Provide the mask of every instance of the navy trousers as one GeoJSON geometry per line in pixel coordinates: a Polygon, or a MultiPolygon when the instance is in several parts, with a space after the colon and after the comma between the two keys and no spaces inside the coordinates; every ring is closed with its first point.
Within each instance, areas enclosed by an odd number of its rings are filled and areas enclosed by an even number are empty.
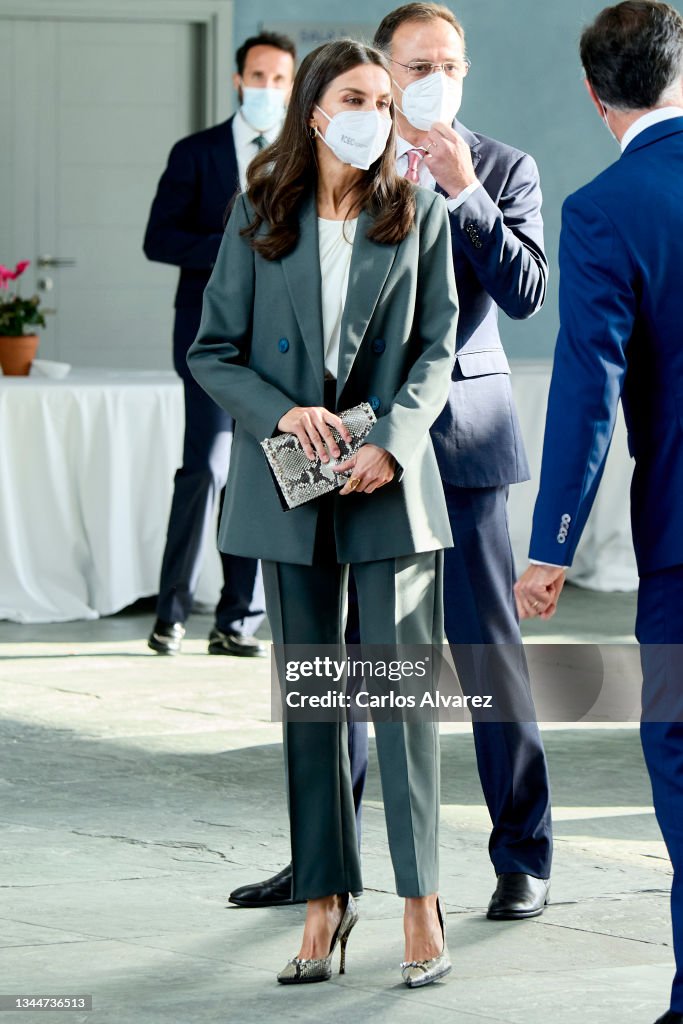
{"type": "Polygon", "coordinates": [[[641,726],[641,737],[645,759],[652,784],[654,808],[673,866],[671,906],[676,973],[672,987],[671,1009],[683,1015],[683,566],[677,566],[641,577],[639,590],[636,634],[641,647],[641,659],[643,670],[643,710],[641,726]]]}
{"type": "MultiPolygon", "coordinates": [[[[511,695],[507,703],[517,708],[531,702],[529,682],[514,601],[513,589],[515,574],[508,528],[506,487],[468,489],[444,486],[455,547],[445,551],[444,578],[445,630],[464,692],[489,692],[488,681],[479,679],[476,670],[477,657],[468,657],[467,645],[504,644],[506,673],[502,675],[498,664],[497,685],[502,705],[506,703],[502,687],[511,695]]],[[[548,770],[537,722],[474,722],[473,729],[479,775],[493,825],[488,849],[496,873],[521,872],[545,879],[550,875],[552,856],[552,829],[548,770]]],[[[349,721],[349,754],[358,821],[367,768],[367,723],[349,721]]],[[[354,587],[350,580],[347,643],[358,643],[354,587]]]]}
{"type": "MultiPolygon", "coordinates": [[[[201,313],[200,306],[176,309],[174,332],[174,366],[183,382],[185,405],[185,428],[182,466],[175,475],[174,490],[160,580],[156,617],[168,622],[185,622],[191,611],[206,539],[212,534],[216,504],[227,480],[233,423],[232,418],[217,405],[196,382],[189,371],[186,360],[187,353],[198,331],[201,313]]],[[[265,602],[259,562],[255,560],[221,553],[224,582],[215,614],[217,628],[226,633],[251,635],[257,630],[265,615],[265,602]]]]}
{"type": "MultiPolygon", "coordinates": [[[[468,658],[467,645],[504,644],[496,675],[497,704],[525,705],[530,687],[514,598],[515,569],[509,535],[507,512],[508,487],[464,488],[444,484],[444,489],[455,546],[445,552],[444,581],[445,630],[463,691],[489,692],[490,681],[477,678],[476,659],[468,658]]],[[[493,825],[488,849],[496,873],[521,872],[542,878],[549,878],[552,858],[552,829],[549,779],[545,754],[536,720],[525,722],[473,722],[474,741],[480,780],[493,825]]]]}

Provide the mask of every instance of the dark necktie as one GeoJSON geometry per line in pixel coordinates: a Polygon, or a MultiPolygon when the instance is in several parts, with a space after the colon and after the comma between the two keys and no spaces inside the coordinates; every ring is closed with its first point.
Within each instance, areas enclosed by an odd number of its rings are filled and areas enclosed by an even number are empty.
{"type": "Polygon", "coordinates": [[[258,151],[261,151],[268,143],[268,142],[264,135],[260,134],[251,141],[256,146],[258,151]]]}

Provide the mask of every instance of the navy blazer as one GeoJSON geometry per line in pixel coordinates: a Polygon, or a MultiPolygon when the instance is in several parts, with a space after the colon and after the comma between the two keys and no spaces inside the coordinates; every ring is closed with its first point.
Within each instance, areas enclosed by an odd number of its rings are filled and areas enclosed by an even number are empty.
{"type": "Polygon", "coordinates": [[[565,201],[560,247],[560,331],[556,347],[547,418],[540,488],[535,510],[530,554],[535,560],[570,565],[602,476],[621,395],[635,469],[631,492],[633,538],[640,575],[683,564],[683,289],[680,282],[683,263],[683,116],[655,124],[635,137],[617,162],[565,201]]]}
{"type": "Polygon", "coordinates": [[[498,309],[514,319],[526,319],[541,309],[546,293],[548,266],[544,251],[540,180],[536,164],[529,155],[495,140],[472,132],[455,120],[454,127],[470,146],[475,171],[482,186],[459,208],[450,214],[453,261],[460,305],[456,359],[448,402],[431,432],[443,480],[462,487],[483,487],[504,485],[529,479],[529,468],[511,391],[509,365],[502,345],[498,325],[498,309]]]}
{"type": "Polygon", "coordinates": [[[172,264],[181,268],[174,306],[201,308],[203,293],[220,248],[228,206],[239,188],[239,177],[231,119],[185,138],[174,145],[169,156],[167,167],[161,177],[151,209],[143,246],[146,256],[151,260],[172,264]]]}

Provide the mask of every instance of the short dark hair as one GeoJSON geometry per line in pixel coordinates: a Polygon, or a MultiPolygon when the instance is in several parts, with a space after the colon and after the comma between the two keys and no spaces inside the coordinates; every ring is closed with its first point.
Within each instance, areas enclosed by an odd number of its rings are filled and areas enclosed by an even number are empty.
{"type": "Polygon", "coordinates": [[[663,95],[683,73],[683,17],[669,4],[652,0],[627,0],[603,10],[592,24],[583,31],[580,44],[581,61],[589,82],[600,99],[606,106],[620,110],[650,109],[658,105],[663,95]]]}
{"type": "Polygon", "coordinates": [[[409,21],[427,21],[439,19],[446,20],[456,31],[465,45],[465,33],[462,25],[449,8],[441,4],[425,2],[412,2],[404,5],[392,11],[384,17],[376,32],[373,43],[376,48],[387,54],[390,52],[393,37],[398,27],[402,24],[409,21]]]}
{"type": "Polygon", "coordinates": [[[247,38],[236,51],[235,58],[238,73],[242,75],[245,67],[247,55],[250,49],[259,46],[270,46],[290,54],[296,64],[296,48],[294,42],[286,35],[275,32],[263,31],[257,35],[247,38]]]}

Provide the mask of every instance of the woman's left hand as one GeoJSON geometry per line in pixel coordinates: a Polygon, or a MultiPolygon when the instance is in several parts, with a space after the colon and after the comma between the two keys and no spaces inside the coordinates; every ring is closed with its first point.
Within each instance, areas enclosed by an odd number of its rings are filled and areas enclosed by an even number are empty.
{"type": "Polygon", "coordinates": [[[364,444],[356,455],[335,467],[335,472],[346,472],[351,471],[351,477],[339,492],[343,496],[354,493],[362,493],[369,494],[393,480],[396,470],[397,463],[393,456],[384,449],[372,444],[364,444]]]}

